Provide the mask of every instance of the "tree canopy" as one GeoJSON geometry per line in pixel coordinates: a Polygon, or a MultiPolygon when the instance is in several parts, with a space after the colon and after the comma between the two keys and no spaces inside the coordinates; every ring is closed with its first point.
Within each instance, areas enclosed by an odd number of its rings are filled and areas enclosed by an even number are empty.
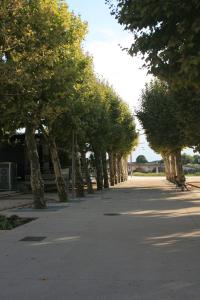
{"type": "Polygon", "coordinates": [[[146,86],[142,93],[141,98],[141,108],[137,111],[137,115],[145,131],[147,138],[151,146],[156,152],[169,151],[183,148],[186,144],[184,132],[183,132],[174,112],[174,99],[173,94],[171,94],[166,84],[157,80],[146,85],[146,86]]]}
{"type": "Polygon", "coordinates": [[[148,161],[144,155],[139,155],[136,159],[136,163],[148,163],[148,161]]]}
{"type": "MultiPolygon", "coordinates": [[[[66,86],[61,89],[67,90],[67,84],[72,75],[71,73],[75,71],[75,63],[73,63],[80,51],[80,45],[86,33],[86,24],[81,21],[79,17],[75,17],[68,9],[67,5],[63,1],[51,0],[38,0],[34,1],[16,0],[8,1],[4,0],[0,10],[1,23],[0,28],[0,39],[1,43],[0,56],[0,70],[2,75],[0,81],[1,93],[1,97],[6,106],[9,119],[12,119],[12,115],[18,114],[17,120],[24,124],[29,121],[37,123],[48,112],[48,108],[51,103],[50,95],[54,91],[59,91],[60,97],[64,91],[60,89],[62,84],[66,86]]],[[[54,99],[54,113],[56,110],[56,99],[54,99]]]]}
{"type": "MultiPolygon", "coordinates": [[[[37,0],[33,1],[19,0],[3,0],[0,9],[0,74],[0,107],[1,111],[0,138],[21,128],[26,130],[25,139],[30,163],[31,175],[31,182],[36,208],[45,208],[44,191],[43,181],[35,137],[36,131],[43,135],[49,148],[60,201],[67,201],[66,185],[62,175],[57,143],[70,152],[72,147],[72,136],[76,135],[76,155],[77,177],[81,178],[80,152],[84,160],[85,151],[90,151],[94,153],[97,172],[101,176],[103,164],[104,180],[108,182],[107,165],[108,152],[112,153],[115,170],[118,162],[118,169],[122,168],[122,159],[126,162],[126,157],[135,145],[137,137],[134,120],[128,107],[110,85],[97,77],[94,71],[92,60],[83,50],[82,43],[87,32],[87,24],[69,10],[65,0],[37,0]]],[[[119,170],[118,175],[119,181],[121,176],[119,170]]],[[[86,159],[83,164],[87,166],[86,159]]]]}
{"type": "Polygon", "coordinates": [[[167,0],[166,1],[160,0],[156,1],[152,0],[131,0],[108,0],[105,2],[109,3],[112,13],[121,25],[127,30],[133,33],[133,42],[129,49],[130,55],[138,54],[142,54],[145,59],[145,65],[149,70],[149,72],[160,78],[172,83],[178,87],[190,86],[195,89],[199,90],[200,74],[199,70],[200,68],[200,21],[199,17],[200,11],[200,5],[199,0],[179,0],[175,1],[167,0]]]}
{"type": "Polygon", "coordinates": [[[166,83],[156,80],[146,85],[141,96],[141,106],[137,113],[138,118],[143,126],[148,141],[150,145],[156,152],[161,154],[165,162],[167,178],[172,181],[176,180],[177,175],[181,182],[184,177],[181,161],[181,150],[187,146],[187,142],[184,131],[180,124],[179,120],[174,112],[176,105],[176,101],[173,94],[166,83]]]}

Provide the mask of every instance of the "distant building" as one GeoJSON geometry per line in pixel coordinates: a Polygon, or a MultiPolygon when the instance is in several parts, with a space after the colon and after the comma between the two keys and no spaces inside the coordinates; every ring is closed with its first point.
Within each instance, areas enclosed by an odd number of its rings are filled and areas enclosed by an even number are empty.
{"type": "Polygon", "coordinates": [[[158,161],[156,162],[143,163],[129,162],[128,165],[128,171],[129,175],[133,173],[134,172],[151,173],[155,172],[156,173],[165,172],[164,163],[158,161]]]}
{"type": "MultiPolygon", "coordinates": [[[[16,166],[15,178],[17,181],[17,188],[21,190],[26,190],[26,186],[30,187],[30,165],[28,155],[28,153],[25,142],[25,134],[14,134],[8,142],[0,143],[0,191],[4,183],[8,181],[9,178],[5,177],[5,172],[9,173],[5,169],[5,163],[8,165],[16,166]]],[[[53,190],[55,187],[55,177],[52,163],[50,155],[49,148],[42,134],[36,134],[35,136],[37,147],[40,165],[41,171],[45,186],[49,186],[53,190]]],[[[69,167],[72,163],[68,157],[68,153],[62,149],[58,149],[61,166],[63,174],[68,179],[70,171],[69,167]]]]}
{"type": "MultiPolygon", "coordinates": [[[[9,142],[0,144],[0,162],[11,162],[16,164],[17,166],[17,177],[22,179],[24,180],[26,175],[30,175],[30,166],[29,162],[28,155],[25,143],[25,135],[23,134],[16,134],[11,137],[9,142]]],[[[52,167],[48,146],[43,137],[43,136],[38,134],[37,136],[36,134],[36,141],[37,145],[40,164],[42,173],[47,174],[52,173],[52,167]]]]}

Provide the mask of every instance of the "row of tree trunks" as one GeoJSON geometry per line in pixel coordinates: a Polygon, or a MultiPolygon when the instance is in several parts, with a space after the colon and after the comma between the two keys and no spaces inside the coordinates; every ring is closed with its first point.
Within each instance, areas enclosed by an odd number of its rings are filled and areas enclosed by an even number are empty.
{"type": "MultiPolygon", "coordinates": [[[[36,126],[30,124],[26,125],[26,144],[30,163],[31,175],[31,186],[33,195],[34,205],[35,209],[41,209],[46,208],[46,202],[44,196],[44,183],[42,177],[37,147],[35,136],[36,126]]],[[[50,132],[46,132],[42,126],[42,131],[46,141],[49,147],[50,152],[53,166],[55,175],[57,189],[60,202],[68,202],[68,195],[66,183],[63,176],[61,169],[59,157],[56,144],[54,135],[50,132]]]]}
{"type": "MultiPolygon", "coordinates": [[[[95,148],[94,149],[94,160],[96,172],[96,176],[97,190],[101,190],[104,188],[109,188],[109,179],[107,165],[107,161],[106,152],[101,152],[99,149],[95,148]]],[[[81,153],[81,158],[83,170],[84,170],[88,193],[92,194],[94,192],[90,176],[90,171],[89,173],[88,165],[86,157],[86,154],[83,150],[81,153]]],[[[81,178],[79,175],[79,180],[77,181],[81,180],[81,178]]]]}
{"type": "Polygon", "coordinates": [[[97,148],[95,146],[94,150],[95,164],[96,174],[97,190],[102,190],[103,188],[103,169],[102,162],[101,151],[97,148]]]}
{"type": "Polygon", "coordinates": [[[127,159],[125,159],[122,155],[111,152],[109,153],[108,158],[110,174],[110,181],[109,183],[108,169],[107,160],[107,156],[106,152],[102,152],[95,148],[94,151],[95,164],[96,172],[97,186],[97,190],[102,190],[104,186],[104,188],[109,188],[109,185],[113,186],[128,179],[127,163],[127,159]]]}
{"type": "MultiPolygon", "coordinates": [[[[44,185],[41,173],[36,141],[35,140],[35,135],[36,127],[31,124],[29,124],[26,129],[26,142],[29,156],[31,172],[31,185],[33,193],[34,203],[34,208],[46,208],[46,203],[44,197],[44,185]]],[[[60,202],[64,202],[68,201],[68,191],[66,183],[62,173],[59,157],[54,135],[51,131],[47,132],[43,127],[42,129],[43,134],[49,147],[55,175],[58,194],[60,202]]],[[[75,150],[75,167],[76,189],[76,197],[84,197],[84,185],[81,166],[82,165],[85,171],[85,177],[87,185],[87,190],[90,194],[94,192],[91,180],[86,157],[86,154],[83,150],[80,155],[77,143],[76,141],[75,150]]],[[[109,153],[110,181],[111,186],[127,180],[127,160],[120,155],[115,153],[109,153]]],[[[94,152],[97,182],[97,190],[101,190],[104,188],[109,188],[109,181],[106,152],[101,152],[98,148],[94,148],[94,152]]],[[[180,166],[178,166],[178,157],[177,160],[177,170],[180,170],[180,166]]]]}
{"type": "Polygon", "coordinates": [[[177,180],[180,182],[185,181],[185,177],[182,165],[181,156],[181,150],[177,150],[170,153],[164,154],[163,157],[165,165],[165,169],[166,175],[167,180],[174,182],[177,180]]]}
{"type": "MultiPolygon", "coordinates": [[[[99,150],[98,148],[94,147],[93,148],[94,156],[94,160],[96,172],[96,176],[97,190],[101,190],[104,188],[109,188],[108,163],[107,165],[107,153],[99,150]]],[[[122,156],[118,154],[110,153],[109,156],[110,179],[110,185],[113,186],[128,179],[127,164],[127,160],[122,157],[122,156]]],[[[93,190],[89,172],[86,158],[86,154],[82,150],[81,154],[82,160],[82,164],[84,171],[87,185],[87,189],[89,193],[93,193],[93,190]]]]}
{"type": "Polygon", "coordinates": [[[109,155],[109,159],[110,177],[110,185],[113,186],[118,183],[126,181],[128,178],[128,170],[127,159],[120,155],[121,154],[116,154],[110,153],[109,155]]]}

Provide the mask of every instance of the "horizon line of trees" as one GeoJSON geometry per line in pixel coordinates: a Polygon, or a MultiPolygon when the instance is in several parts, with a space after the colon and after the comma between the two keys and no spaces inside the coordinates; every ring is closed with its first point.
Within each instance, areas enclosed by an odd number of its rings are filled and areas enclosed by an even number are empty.
{"type": "Polygon", "coordinates": [[[88,193],[94,193],[90,177],[86,155],[89,151],[93,154],[97,180],[97,189],[107,188],[127,179],[127,156],[136,145],[138,135],[135,128],[135,123],[130,110],[127,105],[107,82],[101,79],[94,73],[92,58],[83,51],[82,44],[87,33],[87,24],[79,17],[70,12],[65,1],[59,0],[36,0],[32,1],[20,0],[3,0],[0,9],[0,109],[1,113],[0,126],[0,141],[4,140],[21,128],[25,128],[25,139],[29,157],[31,173],[31,184],[35,208],[46,208],[46,202],[44,196],[44,184],[41,173],[35,137],[35,133],[39,132],[44,136],[49,147],[56,180],[57,188],[60,202],[68,201],[68,189],[62,173],[58,151],[58,147],[65,148],[70,152],[74,151],[75,155],[73,162],[76,172],[76,188],[77,196],[84,196],[84,187],[81,167],[84,166],[88,193]],[[110,174],[108,174],[107,159],[109,163],[110,174]]]}

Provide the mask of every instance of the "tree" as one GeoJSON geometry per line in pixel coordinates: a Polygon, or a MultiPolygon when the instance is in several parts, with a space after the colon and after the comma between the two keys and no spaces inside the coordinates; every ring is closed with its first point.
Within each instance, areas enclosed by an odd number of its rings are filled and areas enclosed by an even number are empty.
{"type": "Polygon", "coordinates": [[[110,4],[111,11],[120,24],[124,26],[126,30],[132,31],[134,41],[127,51],[132,55],[142,54],[144,61],[144,65],[151,74],[168,83],[171,91],[174,95],[176,102],[174,106],[180,125],[184,131],[189,145],[196,148],[197,152],[200,148],[200,133],[199,129],[200,125],[199,121],[200,105],[200,53],[199,49],[200,41],[200,25],[199,21],[200,5],[198,0],[194,0],[190,1],[184,0],[173,1],[169,0],[164,1],[160,0],[156,1],[146,0],[142,1],[138,0],[131,1],[127,0],[107,0],[106,2],[110,4]]]}
{"type": "Polygon", "coordinates": [[[125,172],[125,166],[122,167],[122,161],[127,158],[127,156],[133,148],[137,139],[137,134],[135,128],[135,124],[131,113],[128,107],[110,85],[106,82],[97,80],[95,84],[95,88],[91,98],[92,99],[90,109],[84,117],[84,121],[88,119],[88,124],[92,125],[88,129],[86,136],[93,152],[94,152],[95,162],[97,174],[97,187],[100,191],[103,187],[107,188],[109,186],[108,177],[108,168],[107,166],[108,162],[107,158],[109,158],[110,180],[111,185],[121,182],[122,178],[128,177],[126,171],[126,176],[121,174],[125,172]]]}
{"type": "Polygon", "coordinates": [[[137,144],[138,140],[138,135],[136,131],[134,119],[126,103],[124,103],[120,97],[111,89],[109,96],[110,107],[109,110],[109,116],[110,123],[109,127],[108,144],[107,148],[108,148],[110,168],[110,175],[111,185],[123,181],[127,178],[127,158],[128,156],[137,144]]]}
{"type": "Polygon", "coordinates": [[[1,85],[3,89],[2,99],[7,105],[8,110],[4,116],[7,121],[14,120],[14,124],[15,128],[26,126],[26,142],[30,161],[31,171],[31,182],[34,198],[34,204],[36,208],[43,208],[47,205],[44,200],[44,191],[42,177],[41,175],[35,138],[35,133],[38,123],[37,115],[40,115],[40,111],[41,95],[42,91],[41,86],[52,74],[52,64],[56,56],[56,48],[59,44],[57,38],[61,29],[58,23],[58,17],[56,9],[55,2],[37,0],[29,2],[22,0],[16,0],[10,1],[4,0],[1,9],[1,25],[0,29],[1,51],[1,60],[0,65],[2,77],[1,78],[1,85]],[[52,39],[55,32],[56,38],[52,39]],[[53,34],[50,29],[55,30],[53,34]]]}
{"type": "Polygon", "coordinates": [[[178,119],[186,138],[188,146],[195,148],[198,151],[200,143],[200,120],[199,116],[200,112],[200,93],[195,91],[192,89],[186,87],[178,91],[171,91],[174,93],[174,97],[176,100],[175,106],[174,110],[177,118],[178,119]]]}
{"type": "Polygon", "coordinates": [[[44,199],[44,192],[37,151],[35,140],[35,133],[43,119],[48,120],[48,116],[57,115],[61,113],[61,106],[64,104],[59,102],[64,98],[63,93],[63,86],[67,85],[66,76],[69,80],[72,70],[72,61],[76,55],[76,48],[80,48],[80,43],[84,36],[86,29],[86,25],[82,23],[79,17],[75,17],[68,9],[66,4],[62,1],[56,0],[37,0],[28,2],[25,0],[4,0],[0,10],[1,21],[0,30],[0,39],[1,43],[0,56],[0,70],[3,75],[0,79],[1,95],[7,109],[4,117],[8,124],[13,119],[15,128],[26,127],[26,139],[31,168],[31,182],[34,198],[34,204],[36,208],[44,208],[46,205],[44,199]],[[66,71],[66,60],[67,58],[68,69],[66,71]],[[51,92],[56,89],[56,96],[51,92]]]}
{"type": "Polygon", "coordinates": [[[138,118],[144,128],[147,139],[150,145],[154,150],[162,155],[164,159],[166,167],[167,178],[173,181],[176,175],[181,180],[184,175],[183,174],[182,166],[181,161],[181,151],[187,144],[184,133],[174,112],[174,103],[176,103],[175,99],[173,94],[171,94],[167,84],[163,82],[156,80],[147,85],[146,86],[142,93],[140,101],[141,101],[141,106],[137,113],[138,118]]]}
{"type": "MultiPolygon", "coordinates": [[[[134,143],[137,136],[132,116],[127,106],[119,97],[108,84],[103,81],[101,81],[94,76],[92,67],[86,70],[86,73],[83,77],[81,83],[77,87],[75,92],[73,95],[72,107],[66,114],[62,115],[61,124],[66,126],[63,126],[58,126],[58,130],[63,133],[58,136],[67,136],[68,134],[66,128],[70,128],[69,135],[72,129],[75,130],[79,147],[79,151],[82,155],[82,162],[86,168],[85,155],[88,150],[93,153],[94,162],[97,178],[97,189],[107,188],[109,187],[108,176],[108,154],[112,148],[113,154],[113,169],[110,168],[110,173],[114,172],[114,181],[120,181],[123,176],[118,174],[126,169],[121,167],[122,161],[122,157],[126,156],[132,149],[134,143]],[[65,129],[62,131],[62,127],[65,129]]],[[[91,183],[88,176],[86,175],[88,190],[91,190],[91,183]]]]}
{"type": "Polygon", "coordinates": [[[110,4],[111,11],[121,25],[127,30],[133,33],[134,41],[129,50],[130,55],[141,53],[145,59],[145,66],[150,70],[148,71],[161,79],[169,82],[175,86],[182,87],[189,86],[199,91],[200,71],[200,54],[199,50],[200,40],[200,25],[199,21],[200,7],[199,0],[180,0],[174,1],[168,0],[164,1],[160,0],[156,1],[142,0],[144,1],[136,0],[132,1],[126,0],[107,0],[106,2],[110,4]]]}
{"type": "Polygon", "coordinates": [[[193,156],[194,162],[194,164],[199,164],[200,162],[200,155],[197,155],[197,154],[193,156]]]}
{"type": "Polygon", "coordinates": [[[145,156],[144,155],[140,155],[136,158],[136,162],[139,163],[148,163],[148,162],[145,156]]]}
{"type": "Polygon", "coordinates": [[[68,200],[67,186],[62,175],[56,141],[56,135],[58,130],[57,125],[57,119],[69,111],[76,101],[73,96],[75,88],[85,74],[84,70],[87,68],[88,59],[83,53],[81,47],[81,43],[85,33],[85,25],[81,23],[79,19],[74,19],[73,28],[76,28],[76,34],[72,32],[73,38],[68,46],[68,50],[60,59],[60,64],[58,64],[54,74],[49,82],[48,86],[43,94],[44,109],[41,127],[42,132],[44,135],[49,146],[53,164],[59,198],[62,203],[68,200]]]}

